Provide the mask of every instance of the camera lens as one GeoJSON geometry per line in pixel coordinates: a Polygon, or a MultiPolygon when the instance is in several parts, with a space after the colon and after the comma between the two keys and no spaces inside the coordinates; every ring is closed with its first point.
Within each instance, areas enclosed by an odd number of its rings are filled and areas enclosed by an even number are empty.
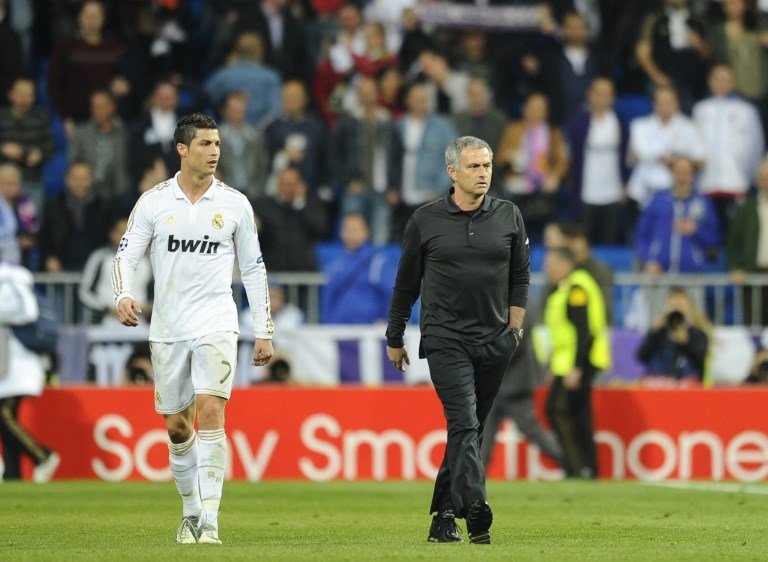
{"type": "Polygon", "coordinates": [[[665,323],[668,329],[676,329],[685,324],[685,317],[680,311],[674,310],[667,315],[665,323]]]}

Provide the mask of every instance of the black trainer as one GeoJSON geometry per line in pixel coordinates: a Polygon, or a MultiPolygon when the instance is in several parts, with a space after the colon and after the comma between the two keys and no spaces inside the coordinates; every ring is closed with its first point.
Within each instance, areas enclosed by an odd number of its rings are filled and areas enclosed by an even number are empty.
{"type": "Polygon", "coordinates": [[[460,542],[459,530],[456,524],[454,510],[446,510],[434,516],[430,528],[428,539],[429,542],[445,543],[460,542]]]}
{"type": "Polygon", "coordinates": [[[466,518],[467,530],[471,544],[490,544],[491,542],[489,530],[492,524],[493,518],[492,511],[488,503],[481,499],[477,499],[468,507],[466,518]]]}

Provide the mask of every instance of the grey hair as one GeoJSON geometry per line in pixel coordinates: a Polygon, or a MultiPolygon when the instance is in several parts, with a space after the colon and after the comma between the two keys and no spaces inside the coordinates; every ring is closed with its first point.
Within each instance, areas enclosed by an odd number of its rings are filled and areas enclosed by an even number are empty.
{"type": "Polygon", "coordinates": [[[454,140],[447,148],[445,152],[445,162],[448,167],[458,170],[461,151],[465,148],[483,149],[484,148],[488,150],[492,162],[493,158],[493,151],[487,142],[479,138],[471,136],[462,136],[454,140]]]}

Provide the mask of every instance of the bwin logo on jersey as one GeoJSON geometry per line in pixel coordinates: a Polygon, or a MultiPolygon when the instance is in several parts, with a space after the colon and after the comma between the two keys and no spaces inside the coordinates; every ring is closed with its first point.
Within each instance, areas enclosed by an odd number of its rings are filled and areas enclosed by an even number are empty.
{"type": "Polygon", "coordinates": [[[209,236],[205,235],[202,240],[197,240],[175,239],[173,235],[170,235],[168,242],[168,251],[173,253],[177,251],[206,254],[216,254],[220,243],[208,241],[209,236]]]}

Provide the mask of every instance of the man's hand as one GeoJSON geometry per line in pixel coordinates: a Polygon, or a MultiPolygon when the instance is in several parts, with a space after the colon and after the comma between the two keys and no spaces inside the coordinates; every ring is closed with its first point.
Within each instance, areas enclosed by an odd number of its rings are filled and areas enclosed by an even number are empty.
{"type": "Polygon", "coordinates": [[[564,385],[566,389],[570,390],[574,390],[578,389],[581,379],[582,374],[581,369],[577,367],[565,376],[564,381],[564,385]]]}
{"type": "Polygon", "coordinates": [[[117,307],[117,316],[119,321],[125,326],[134,327],[138,326],[139,321],[138,314],[142,313],[141,307],[137,301],[129,297],[125,297],[118,302],[117,307]]]}
{"type": "Polygon", "coordinates": [[[405,347],[399,348],[394,348],[387,346],[386,351],[387,351],[387,355],[391,363],[400,371],[405,372],[405,365],[410,365],[410,362],[407,350],[405,347]]]}
{"type": "Polygon", "coordinates": [[[268,339],[256,339],[254,344],[252,365],[257,366],[264,366],[270,361],[274,353],[273,348],[272,341],[268,339]]]}

